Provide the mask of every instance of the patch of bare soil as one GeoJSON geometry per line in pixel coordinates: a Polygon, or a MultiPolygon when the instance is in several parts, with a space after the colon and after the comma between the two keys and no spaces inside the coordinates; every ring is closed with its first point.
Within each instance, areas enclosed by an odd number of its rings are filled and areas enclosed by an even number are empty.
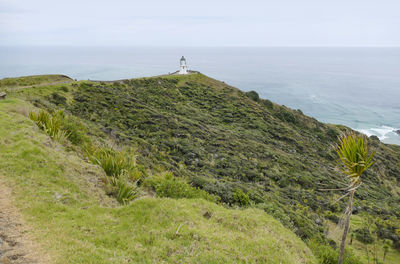
{"type": "Polygon", "coordinates": [[[40,254],[41,250],[31,239],[28,234],[29,228],[24,223],[20,214],[15,206],[13,206],[11,194],[11,190],[7,187],[0,178],[0,264],[34,264],[49,263],[49,257],[40,254]]]}

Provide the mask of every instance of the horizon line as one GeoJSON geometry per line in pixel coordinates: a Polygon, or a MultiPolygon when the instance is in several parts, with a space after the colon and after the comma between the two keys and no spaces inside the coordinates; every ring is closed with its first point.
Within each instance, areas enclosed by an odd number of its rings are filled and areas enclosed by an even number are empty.
{"type": "Polygon", "coordinates": [[[179,46],[167,45],[163,46],[157,45],[90,45],[86,44],[78,45],[53,44],[32,44],[28,45],[24,44],[20,45],[19,44],[9,45],[4,45],[0,44],[0,47],[4,48],[32,47],[92,47],[105,48],[109,47],[130,48],[400,48],[400,45],[354,45],[269,45],[259,46],[251,45],[245,46],[243,45],[239,46],[235,45],[229,46],[217,45],[213,46],[179,46]]]}

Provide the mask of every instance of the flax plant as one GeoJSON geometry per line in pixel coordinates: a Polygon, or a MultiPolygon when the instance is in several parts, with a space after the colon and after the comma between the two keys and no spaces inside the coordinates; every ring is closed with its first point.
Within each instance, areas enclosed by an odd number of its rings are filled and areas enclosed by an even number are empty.
{"type": "Polygon", "coordinates": [[[29,118],[35,122],[40,129],[41,129],[52,138],[62,143],[66,141],[70,137],[70,133],[63,129],[62,124],[64,120],[64,111],[58,111],[51,114],[43,110],[41,110],[37,113],[33,111],[29,113],[29,118]]]}

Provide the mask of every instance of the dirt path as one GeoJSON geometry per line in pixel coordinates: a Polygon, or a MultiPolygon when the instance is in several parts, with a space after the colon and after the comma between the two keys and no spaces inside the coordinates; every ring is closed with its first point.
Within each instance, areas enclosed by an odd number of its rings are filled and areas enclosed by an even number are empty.
{"type": "Polygon", "coordinates": [[[34,264],[49,263],[49,257],[40,254],[41,250],[38,246],[34,244],[27,233],[29,229],[24,223],[20,214],[17,209],[12,203],[11,191],[0,178],[0,264],[9,264],[13,263],[20,264],[34,264]]]}

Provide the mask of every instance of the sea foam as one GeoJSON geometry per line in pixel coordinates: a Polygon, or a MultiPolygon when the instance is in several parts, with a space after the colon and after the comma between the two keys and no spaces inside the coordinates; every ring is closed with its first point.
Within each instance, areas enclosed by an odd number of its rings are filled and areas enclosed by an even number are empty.
{"type": "Polygon", "coordinates": [[[387,126],[382,126],[378,128],[359,129],[357,130],[360,131],[362,133],[368,135],[366,136],[370,136],[374,135],[378,137],[381,141],[388,138],[390,134],[395,134],[394,130],[395,131],[399,129],[387,126]]]}

